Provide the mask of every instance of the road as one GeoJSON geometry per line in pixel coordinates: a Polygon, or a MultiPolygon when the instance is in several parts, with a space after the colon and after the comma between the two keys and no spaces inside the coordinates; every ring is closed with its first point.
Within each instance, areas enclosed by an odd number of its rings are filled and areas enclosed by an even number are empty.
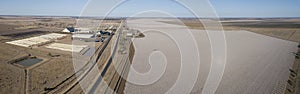
{"type": "MultiPolygon", "coordinates": [[[[110,94],[114,92],[122,92],[124,91],[120,89],[124,89],[122,85],[123,84],[125,80],[120,76],[125,76],[128,70],[126,69],[129,69],[128,54],[120,54],[119,51],[123,46],[128,46],[127,49],[129,49],[129,45],[124,45],[124,34],[122,33],[124,22],[121,23],[121,24],[115,33],[115,34],[110,37],[107,41],[107,42],[103,48],[98,52],[99,54],[95,60],[95,63],[91,63],[92,65],[88,67],[88,69],[78,76],[76,84],[71,85],[69,89],[65,89],[67,90],[63,93],[67,93],[71,90],[77,85],[80,85],[82,90],[86,93],[91,94],[104,94],[102,93],[110,94]],[[119,42],[122,41],[122,43],[119,42]]],[[[126,40],[126,44],[130,44],[130,40],[126,40]]],[[[90,60],[93,61],[93,58],[90,60]]]]}

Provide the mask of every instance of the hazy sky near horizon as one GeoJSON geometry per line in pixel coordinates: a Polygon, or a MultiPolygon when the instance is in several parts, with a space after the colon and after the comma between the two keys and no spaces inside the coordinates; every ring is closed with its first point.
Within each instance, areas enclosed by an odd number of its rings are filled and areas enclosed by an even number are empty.
{"type": "MultiPolygon", "coordinates": [[[[218,16],[223,17],[300,17],[300,0],[210,0],[211,5],[215,10],[218,16]]],[[[0,7],[0,15],[33,15],[62,16],[80,16],[82,11],[87,4],[89,0],[1,0],[0,7]]],[[[178,17],[194,17],[187,9],[176,3],[170,0],[130,0],[117,7],[111,14],[111,16],[120,17],[120,16],[124,17],[133,15],[135,12],[149,10],[158,10],[166,12],[178,17]]],[[[91,10],[89,11],[97,12],[101,14],[101,7],[105,7],[105,3],[108,0],[97,0],[104,6],[97,6],[95,10],[91,10]]],[[[96,15],[99,16],[105,16],[103,15],[96,15]]],[[[94,14],[90,16],[95,16],[94,14]]]]}

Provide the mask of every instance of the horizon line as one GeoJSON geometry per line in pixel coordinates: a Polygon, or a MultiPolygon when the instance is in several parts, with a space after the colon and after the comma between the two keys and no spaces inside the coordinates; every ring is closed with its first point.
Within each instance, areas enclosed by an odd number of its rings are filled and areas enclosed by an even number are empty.
{"type": "MultiPolygon", "coordinates": [[[[69,16],[65,15],[67,16],[57,15],[1,15],[0,13],[0,17],[6,16],[17,17],[64,17],[79,18],[101,18],[99,19],[107,18],[176,18],[174,17],[126,17],[118,16],[120,17],[114,16],[101,17],[99,16],[69,16]]],[[[257,19],[262,18],[288,18],[286,19],[291,18],[296,18],[300,19],[300,17],[216,17],[218,18],[214,17],[175,17],[178,18],[191,18],[206,19],[223,19],[238,18],[259,18],[257,19]]]]}

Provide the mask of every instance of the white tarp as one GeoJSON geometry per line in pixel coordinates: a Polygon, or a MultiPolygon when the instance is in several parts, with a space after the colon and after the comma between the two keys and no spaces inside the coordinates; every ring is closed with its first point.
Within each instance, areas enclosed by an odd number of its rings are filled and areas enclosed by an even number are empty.
{"type": "Polygon", "coordinates": [[[15,45],[19,46],[28,47],[34,46],[38,46],[51,41],[62,38],[68,35],[65,34],[51,33],[52,34],[48,34],[35,37],[28,38],[24,39],[18,40],[7,42],[6,43],[15,45]]]}

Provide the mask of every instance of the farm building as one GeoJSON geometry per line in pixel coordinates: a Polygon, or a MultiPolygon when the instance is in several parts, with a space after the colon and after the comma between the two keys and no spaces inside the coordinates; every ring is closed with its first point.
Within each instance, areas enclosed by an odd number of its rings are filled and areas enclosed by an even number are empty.
{"type": "Polygon", "coordinates": [[[79,28],[70,27],[66,28],[60,32],[71,33],[92,33],[92,31],[88,28],[79,28]]]}
{"type": "Polygon", "coordinates": [[[73,27],[67,27],[69,28],[64,28],[66,29],[62,30],[62,32],[69,33],[75,32],[75,28],[73,27]]]}

